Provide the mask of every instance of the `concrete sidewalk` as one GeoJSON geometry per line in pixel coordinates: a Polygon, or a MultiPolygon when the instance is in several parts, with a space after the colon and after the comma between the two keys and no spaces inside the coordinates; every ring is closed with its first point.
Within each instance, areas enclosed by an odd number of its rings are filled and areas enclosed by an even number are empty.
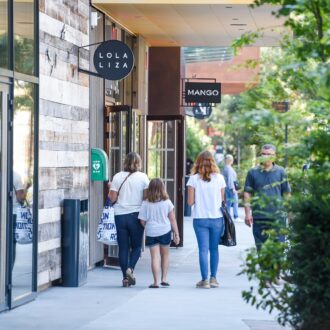
{"type": "Polygon", "coordinates": [[[195,288],[196,281],[200,280],[197,245],[192,226],[192,218],[185,218],[185,227],[184,248],[170,249],[170,267],[168,279],[171,284],[170,288],[149,289],[148,285],[152,282],[149,251],[145,251],[135,271],[137,282],[135,287],[121,288],[121,273],[118,269],[110,268],[96,268],[88,273],[88,283],[82,287],[74,288],[53,287],[39,294],[36,300],[11,311],[0,314],[0,329],[59,329],[63,330],[72,329],[139,329],[147,330],[151,329],[164,330],[172,329],[179,330],[239,330],[243,329],[264,330],[282,329],[274,321],[274,317],[267,312],[258,310],[245,303],[241,297],[241,291],[250,287],[247,279],[243,276],[238,276],[243,258],[245,249],[253,245],[252,231],[241,222],[236,224],[238,246],[229,248],[220,246],[220,263],[218,279],[220,283],[220,288],[207,290],[195,288]]]}

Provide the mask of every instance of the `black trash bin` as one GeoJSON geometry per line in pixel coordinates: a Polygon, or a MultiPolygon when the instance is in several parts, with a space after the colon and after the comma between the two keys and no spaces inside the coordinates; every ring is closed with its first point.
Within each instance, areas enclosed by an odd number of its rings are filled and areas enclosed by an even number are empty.
{"type": "Polygon", "coordinates": [[[64,199],[63,208],[62,235],[62,284],[66,287],[77,287],[86,283],[87,279],[87,262],[89,245],[88,232],[88,200],[72,199],[64,199]]]}

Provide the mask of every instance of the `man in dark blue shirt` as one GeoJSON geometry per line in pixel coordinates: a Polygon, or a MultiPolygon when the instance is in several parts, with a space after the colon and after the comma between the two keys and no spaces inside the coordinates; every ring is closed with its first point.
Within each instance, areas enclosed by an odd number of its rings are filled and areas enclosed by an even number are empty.
{"type": "MultiPolygon", "coordinates": [[[[247,175],[244,190],[245,223],[249,226],[253,225],[253,233],[257,249],[259,250],[262,244],[267,240],[267,236],[264,231],[271,228],[274,222],[283,220],[286,218],[283,206],[283,198],[285,194],[290,194],[291,190],[284,168],[274,164],[276,153],[276,147],[270,144],[267,144],[262,147],[260,161],[260,166],[250,169],[247,175]]],[[[280,237],[278,238],[282,240],[284,238],[280,237]]]]}

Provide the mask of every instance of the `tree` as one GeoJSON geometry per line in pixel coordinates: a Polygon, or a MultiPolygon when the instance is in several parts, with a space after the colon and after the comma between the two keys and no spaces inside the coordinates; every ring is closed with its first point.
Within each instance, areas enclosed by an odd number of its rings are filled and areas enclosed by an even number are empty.
{"type": "MultiPolygon", "coordinates": [[[[256,306],[271,310],[275,308],[280,312],[279,321],[283,324],[290,324],[297,329],[314,329],[323,330],[330,328],[330,253],[329,245],[330,237],[330,177],[329,173],[330,161],[329,151],[330,139],[329,111],[330,101],[330,1],[323,0],[257,0],[254,5],[275,4],[281,7],[274,15],[286,16],[286,24],[293,32],[294,38],[288,36],[283,39],[282,49],[285,55],[282,62],[278,62],[277,70],[270,81],[271,94],[279,99],[288,96],[302,111],[303,117],[301,122],[304,128],[301,138],[290,151],[291,157],[295,160],[291,165],[291,182],[295,182],[294,193],[288,205],[291,215],[291,225],[286,229],[290,243],[279,244],[272,233],[258,255],[253,250],[249,252],[243,271],[249,278],[259,280],[258,288],[251,287],[248,291],[243,292],[244,299],[256,306]],[[281,289],[268,288],[266,280],[273,284],[280,275],[288,281],[281,289]],[[300,165],[308,161],[310,168],[305,174],[301,172],[300,165]],[[270,263],[276,267],[267,268],[270,263]]],[[[252,42],[259,35],[255,33],[245,35],[233,44],[235,48],[252,42]]],[[[287,115],[290,125],[296,117],[291,118],[291,110],[287,115]]],[[[254,90],[260,96],[264,95],[262,90],[254,90]]]]}
{"type": "Polygon", "coordinates": [[[201,129],[198,121],[193,118],[187,118],[186,144],[186,157],[194,161],[199,153],[206,149],[209,149],[211,146],[211,139],[207,136],[206,132],[201,129]]]}

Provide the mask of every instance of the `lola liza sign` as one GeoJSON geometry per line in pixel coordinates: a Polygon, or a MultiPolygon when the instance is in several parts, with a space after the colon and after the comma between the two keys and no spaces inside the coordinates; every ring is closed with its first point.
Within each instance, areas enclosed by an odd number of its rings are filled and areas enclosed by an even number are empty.
{"type": "Polygon", "coordinates": [[[130,48],[124,43],[120,41],[116,40],[110,40],[102,43],[96,49],[94,54],[93,61],[96,71],[104,78],[110,80],[120,80],[124,78],[129,75],[133,67],[134,63],[134,56],[130,48]]]}

